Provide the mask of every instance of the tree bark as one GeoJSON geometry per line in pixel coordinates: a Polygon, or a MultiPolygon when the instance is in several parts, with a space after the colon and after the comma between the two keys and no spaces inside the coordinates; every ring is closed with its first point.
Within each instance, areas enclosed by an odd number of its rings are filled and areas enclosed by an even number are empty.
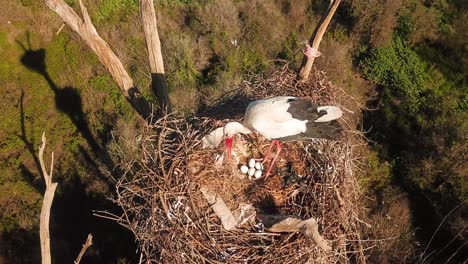
{"type": "MultiPolygon", "coordinates": [[[[335,12],[341,1],[342,0],[332,0],[326,12],[319,22],[319,23],[315,29],[311,38],[309,41],[309,45],[313,48],[318,49],[323,36],[335,12]]],[[[299,75],[299,79],[303,80],[307,79],[310,73],[315,58],[313,57],[308,58],[307,56],[304,56],[302,61],[299,75]]]]}
{"type": "Polygon", "coordinates": [[[83,4],[81,0],[79,2],[83,19],[81,19],[75,11],[67,4],[62,0],[45,0],[47,6],[57,13],[62,18],[64,22],[74,30],[96,54],[101,62],[108,70],[118,85],[127,100],[139,114],[142,117],[146,120],[150,120],[152,116],[152,106],[143,96],[134,83],[132,79],[116,55],[111,49],[109,45],[100,37],[91,21],[90,17],[85,6],[83,4]]]}
{"type": "Polygon", "coordinates": [[[157,21],[153,4],[153,0],[140,0],[140,12],[144,34],[145,36],[147,46],[150,65],[152,83],[151,86],[158,99],[160,108],[170,113],[172,110],[168,94],[168,90],[166,80],[163,59],[161,48],[161,43],[159,37],[157,26],[157,21]]]}
{"type": "Polygon", "coordinates": [[[43,153],[46,145],[45,133],[43,133],[42,138],[42,145],[39,151],[39,159],[44,179],[45,179],[46,189],[43,200],[43,204],[41,209],[40,222],[40,234],[41,248],[42,264],[51,264],[50,240],[49,225],[50,216],[50,212],[57,184],[52,182],[52,176],[54,160],[54,153],[52,152],[50,171],[50,174],[47,173],[43,157],[43,153]]]}

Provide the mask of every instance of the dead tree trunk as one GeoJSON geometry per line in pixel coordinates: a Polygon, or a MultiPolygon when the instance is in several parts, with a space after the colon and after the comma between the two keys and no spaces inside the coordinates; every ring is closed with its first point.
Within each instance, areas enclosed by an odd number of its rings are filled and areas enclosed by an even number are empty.
{"type": "Polygon", "coordinates": [[[54,160],[54,154],[52,151],[51,160],[50,173],[47,173],[43,157],[44,150],[46,145],[45,133],[43,133],[42,138],[42,145],[39,151],[39,160],[46,186],[46,190],[44,195],[40,218],[40,234],[41,248],[42,264],[51,264],[50,238],[49,227],[50,212],[57,184],[52,182],[52,176],[54,160]]]}
{"type": "Polygon", "coordinates": [[[157,26],[157,21],[154,9],[153,0],[140,0],[140,12],[143,29],[147,45],[150,65],[152,84],[151,82],[152,89],[158,99],[160,108],[168,112],[172,112],[172,108],[170,102],[168,94],[168,89],[167,87],[160,41],[157,26]]]}
{"type": "Polygon", "coordinates": [[[90,17],[85,6],[83,4],[81,0],[79,0],[80,7],[83,19],[79,17],[75,11],[67,4],[62,0],[45,0],[46,4],[62,18],[64,22],[74,30],[86,43],[94,52],[98,57],[101,62],[109,71],[123,93],[126,99],[130,102],[133,107],[145,120],[149,120],[153,113],[151,104],[145,99],[134,83],[132,79],[116,55],[105,41],[100,37],[91,21],[90,17]]]}
{"type": "MultiPolygon", "coordinates": [[[[313,33],[312,37],[309,41],[309,45],[313,48],[318,50],[319,45],[326,30],[337,8],[341,1],[342,0],[331,0],[330,6],[328,8],[326,12],[319,22],[313,33]]],[[[304,56],[302,61],[299,75],[299,79],[303,80],[307,79],[310,73],[315,57],[310,57],[304,56]]]]}

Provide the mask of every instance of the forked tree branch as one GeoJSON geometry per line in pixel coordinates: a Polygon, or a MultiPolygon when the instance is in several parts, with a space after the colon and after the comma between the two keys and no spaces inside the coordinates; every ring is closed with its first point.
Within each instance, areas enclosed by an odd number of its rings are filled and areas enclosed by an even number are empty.
{"type": "Polygon", "coordinates": [[[140,0],[140,15],[148,51],[152,82],[152,88],[158,99],[160,107],[164,109],[168,112],[172,112],[172,108],[170,103],[166,81],[163,59],[161,49],[161,44],[158,32],[156,15],[154,9],[153,0],[140,0]]]}
{"type": "Polygon", "coordinates": [[[81,260],[82,256],[83,256],[87,249],[88,248],[92,245],[92,234],[88,234],[87,239],[81,250],[79,254],[74,262],[74,264],[79,264],[81,260]]]}
{"type": "Polygon", "coordinates": [[[57,184],[52,182],[52,178],[54,159],[54,154],[52,151],[51,158],[50,173],[47,173],[43,157],[44,150],[46,145],[45,131],[42,136],[42,144],[39,150],[39,159],[42,172],[46,185],[46,190],[44,195],[40,218],[40,234],[41,248],[42,264],[51,264],[50,240],[49,225],[50,216],[50,212],[57,184]]]}
{"type": "MultiPolygon", "coordinates": [[[[314,49],[318,50],[320,43],[327,28],[335,12],[341,1],[342,0],[332,0],[326,12],[319,22],[313,33],[313,34],[308,44],[314,49]]],[[[304,56],[301,65],[299,76],[300,79],[303,80],[307,79],[310,73],[315,57],[310,57],[304,56]]]]}
{"type": "Polygon", "coordinates": [[[81,0],[79,0],[82,18],[67,4],[62,0],[45,0],[47,6],[57,13],[67,25],[69,25],[85,42],[94,52],[98,57],[101,62],[109,71],[123,93],[126,99],[131,103],[133,107],[145,120],[149,120],[152,115],[152,109],[151,105],[143,96],[134,83],[132,79],[116,55],[111,49],[109,45],[100,37],[91,21],[90,17],[85,6],[83,4],[81,0]]]}

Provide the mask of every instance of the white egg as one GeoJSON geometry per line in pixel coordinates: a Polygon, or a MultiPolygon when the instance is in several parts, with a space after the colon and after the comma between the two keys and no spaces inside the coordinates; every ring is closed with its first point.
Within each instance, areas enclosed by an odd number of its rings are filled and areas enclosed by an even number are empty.
{"type": "Polygon", "coordinates": [[[249,168],[248,170],[248,174],[249,176],[253,176],[255,172],[255,168],[249,168]]]}
{"type": "Polygon", "coordinates": [[[257,179],[261,177],[262,175],[262,170],[256,170],[254,174],[254,177],[257,179]]]}
{"type": "Polygon", "coordinates": [[[249,160],[248,164],[249,168],[254,168],[256,163],[255,158],[254,160],[253,158],[249,160]]]}
{"type": "Polygon", "coordinates": [[[263,166],[261,162],[256,162],[255,164],[255,168],[258,170],[262,170],[263,168],[263,166]]]}
{"type": "Polygon", "coordinates": [[[247,173],[249,168],[245,165],[242,165],[240,168],[241,172],[244,174],[246,174],[247,173]]]}

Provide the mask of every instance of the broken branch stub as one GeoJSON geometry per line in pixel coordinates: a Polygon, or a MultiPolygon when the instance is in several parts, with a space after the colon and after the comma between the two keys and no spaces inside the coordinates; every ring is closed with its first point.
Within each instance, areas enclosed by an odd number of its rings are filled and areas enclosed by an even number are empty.
{"type": "Polygon", "coordinates": [[[100,61],[108,70],[116,82],[127,100],[139,114],[143,118],[146,120],[150,120],[152,113],[152,109],[151,105],[143,96],[139,90],[134,84],[132,79],[117,56],[112,50],[105,40],[103,40],[97,32],[86,9],[81,0],[79,1],[81,12],[83,19],[67,4],[62,0],[45,0],[47,6],[60,16],[65,23],[69,26],[79,35],[98,57],[100,61]]]}
{"type": "MultiPolygon", "coordinates": [[[[332,0],[326,12],[319,22],[313,33],[313,34],[308,44],[314,49],[318,50],[320,43],[327,28],[335,12],[341,1],[342,0],[332,0]]],[[[315,57],[308,57],[304,55],[302,61],[299,75],[299,79],[303,80],[307,79],[310,73],[315,57]]]]}
{"type": "Polygon", "coordinates": [[[88,234],[87,239],[83,245],[83,246],[79,254],[74,262],[74,264],[79,264],[81,260],[81,259],[85,253],[88,248],[92,245],[92,234],[88,234]]]}
{"type": "Polygon", "coordinates": [[[51,264],[50,240],[49,225],[50,216],[50,212],[57,184],[52,182],[52,176],[54,160],[54,153],[52,152],[51,156],[51,160],[50,173],[47,173],[43,157],[44,150],[46,145],[45,131],[42,136],[42,144],[39,150],[39,159],[42,172],[46,185],[46,189],[43,200],[40,217],[40,236],[41,248],[42,264],[51,264]]]}

